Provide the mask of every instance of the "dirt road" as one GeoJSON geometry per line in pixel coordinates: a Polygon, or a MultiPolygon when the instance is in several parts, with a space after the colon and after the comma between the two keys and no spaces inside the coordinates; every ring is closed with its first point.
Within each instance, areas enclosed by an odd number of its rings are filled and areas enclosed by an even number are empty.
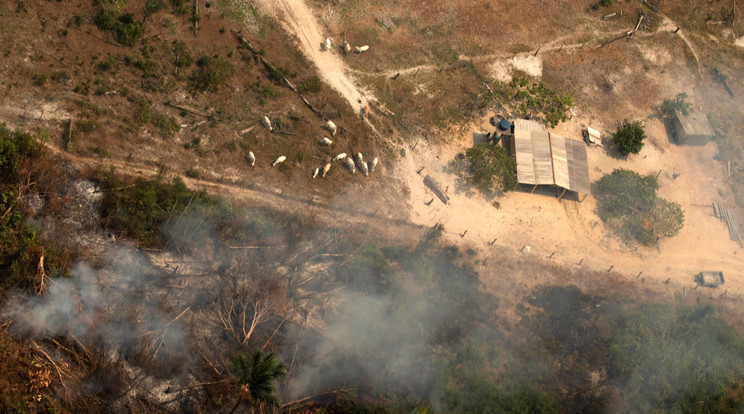
{"type": "MultiPolygon", "coordinates": [[[[264,183],[259,179],[253,180],[250,187],[180,176],[189,189],[204,189],[213,194],[219,195],[242,206],[268,209],[311,217],[319,224],[331,227],[370,227],[393,242],[408,242],[418,237],[424,226],[408,221],[407,212],[399,206],[390,204],[389,199],[383,203],[378,197],[368,193],[358,192],[353,188],[344,189],[345,195],[333,198],[318,194],[314,195],[298,189],[280,188],[264,183]]],[[[146,179],[151,179],[159,173],[159,167],[129,160],[107,159],[103,165],[100,158],[79,156],[64,151],[50,144],[46,144],[46,148],[54,154],[70,161],[77,169],[114,167],[118,174],[146,179]]]]}
{"type": "Polygon", "coordinates": [[[318,68],[318,72],[325,82],[339,92],[357,113],[367,103],[374,100],[372,96],[357,85],[339,54],[341,53],[342,39],[333,39],[333,44],[330,50],[321,51],[320,45],[328,36],[323,33],[312,11],[303,0],[257,0],[261,6],[261,10],[279,19],[289,33],[294,35],[297,39],[301,50],[318,68]]]}

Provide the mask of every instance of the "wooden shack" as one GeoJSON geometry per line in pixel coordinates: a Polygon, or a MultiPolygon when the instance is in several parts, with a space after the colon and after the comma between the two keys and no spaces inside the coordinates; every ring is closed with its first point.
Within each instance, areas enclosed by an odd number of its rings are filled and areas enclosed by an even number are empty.
{"type": "Polygon", "coordinates": [[[713,138],[715,134],[705,114],[698,111],[690,111],[687,115],[675,110],[675,116],[673,120],[674,136],[676,144],[689,145],[704,145],[713,138]]]}
{"type": "Polygon", "coordinates": [[[582,141],[564,137],[548,132],[544,126],[536,122],[527,120],[517,119],[514,125],[514,134],[509,137],[508,149],[511,155],[515,157],[517,164],[517,177],[520,184],[532,185],[532,192],[539,185],[547,185],[556,186],[564,189],[560,198],[567,190],[586,195],[591,193],[586,146],[582,141]]]}

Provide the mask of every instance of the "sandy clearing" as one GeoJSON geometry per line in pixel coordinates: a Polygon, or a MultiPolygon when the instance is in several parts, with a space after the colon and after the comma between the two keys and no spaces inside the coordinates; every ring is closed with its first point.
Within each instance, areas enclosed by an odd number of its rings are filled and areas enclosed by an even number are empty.
{"type": "Polygon", "coordinates": [[[325,82],[339,92],[349,103],[356,112],[369,102],[375,101],[374,97],[359,87],[350,74],[346,65],[338,54],[342,39],[331,39],[335,42],[329,51],[321,51],[320,45],[328,36],[322,33],[319,24],[312,11],[302,0],[257,0],[261,6],[261,10],[279,18],[287,31],[296,36],[301,50],[318,68],[318,72],[325,82]]]}
{"type": "MultiPolygon", "coordinates": [[[[398,177],[404,177],[410,190],[410,221],[429,227],[439,222],[445,226],[445,233],[451,241],[487,252],[495,249],[545,258],[556,252],[551,260],[570,266],[582,266],[597,270],[613,270],[632,280],[641,272],[646,283],[664,283],[671,277],[670,286],[679,290],[694,288],[693,275],[702,270],[722,270],[727,276],[725,289],[732,295],[744,295],[744,280],[741,273],[744,251],[730,239],[724,223],[714,217],[710,204],[713,200],[731,204],[733,199],[730,189],[724,182],[720,164],[712,159],[718,148],[712,142],[704,147],[683,147],[669,143],[661,121],[647,120],[648,143],[641,153],[626,160],[611,158],[599,147],[589,148],[590,179],[594,181],[616,168],[629,168],[644,174],[659,174],[660,195],[680,203],[685,211],[686,225],[678,236],[662,241],[659,249],[625,245],[606,229],[595,212],[596,204],[590,195],[582,204],[572,199],[557,200],[558,191],[550,188],[538,189],[534,194],[524,191],[513,192],[499,199],[500,208],[496,208],[479,193],[470,196],[455,193],[455,176],[445,171],[445,166],[458,153],[473,145],[472,133],[491,131],[485,117],[473,123],[469,133],[453,138],[447,146],[434,147],[423,140],[398,163],[395,173],[398,177]],[[443,205],[437,198],[429,207],[425,203],[435,196],[423,185],[423,177],[428,174],[435,178],[451,197],[450,205],[443,205]],[[530,253],[519,253],[523,246],[530,246],[530,253]],[[419,176],[416,172],[422,166],[426,167],[419,176]]],[[[557,132],[572,137],[580,137],[581,122],[576,118],[561,125],[557,132]]]]}

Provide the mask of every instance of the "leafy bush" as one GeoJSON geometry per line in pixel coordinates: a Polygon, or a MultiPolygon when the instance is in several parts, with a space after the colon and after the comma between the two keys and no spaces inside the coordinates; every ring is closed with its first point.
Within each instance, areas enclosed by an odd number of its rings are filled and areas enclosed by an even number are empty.
{"type": "Polygon", "coordinates": [[[268,72],[268,77],[274,82],[281,85],[286,77],[289,75],[289,71],[286,69],[281,67],[275,68],[271,66],[266,65],[268,72]]]}
{"type": "Polygon", "coordinates": [[[281,95],[281,91],[278,89],[270,85],[269,85],[261,91],[261,95],[260,104],[264,104],[268,99],[273,99],[278,97],[281,95]]]}
{"type": "Polygon", "coordinates": [[[146,0],[144,9],[144,13],[147,17],[154,14],[161,10],[165,7],[165,3],[161,0],[146,0]]]}
{"type": "Polygon", "coordinates": [[[642,121],[629,122],[626,118],[618,128],[614,135],[613,139],[620,153],[625,156],[629,155],[631,153],[638,154],[643,147],[646,136],[642,121]]]}
{"type": "Polygon", "coordinates": [[[185,43],[180,41],[173,41],[173,52],[175,56],[174,59],[174,63],[176,67],[181,68],[190,66],[192,64],[193,60],[186,47],[185,43]]]}
{"type": "Polygon", "coordinates": [[[120,16],[113,30],[114,38],[121,44],[128,46],[134,46],[143,34],[143,28],[141,22],[134,22],[132,14],[125,14],[120,16]]]}
{"type": "Polygon", "coordinates": [[[134,46],[141,37],[143,33],[143,28],[141,22],[135,22],[131,13],[122,14],[117,20],[110,10],[102,9],[94,20],[97,27],[104,31],[113,33],[115,40],[121,44],[128,46],[134,46]]]}
{"type": "Polygon", "coordinates": [[[196,63],[198,67],[192,74],[189,84],[192,91],[217,91],[219,87],[225,85],[235,73],[235,70],[231,63],[223,59],[216,57],[202,56],[196,63]]]}
{"type": "Polygon", "coordinates": [[[320,78],[316,75],[315,75],[300,84],[298,88],[302,93],[312,92],[315,93],[320,92],[322,88],[322,82],[320,78]]]}
{"type": "Polygon", "coordinates": [[[660,111],[663,116],[672,117],[674,116],[675,111],[678,111],[684,115],[687,115],[690,111],[692,107],[690,103],[686,101],[687,95],[685,92],[682,92],[673,99],[665,98],[662,103],[660,107],[660,111]]]}
{"type": "Polygon", "coordinates": [[[568,119],[567,112],[575,103],[572,97],[568,94],[559,90],[551,89],[541,82],[530,83],[529,79],[522,77],[518,77],[507,83],[497,82],[493,88],[482,88],[478,103],[483,107],[487,107],[495,100],[502,103],[506,100],[515,110],[517,116],[524,117],[531,116],[537,118],[542,118],[552,127],[568,119]]]}
{"type": "Polygon", "coordinates": [[[101,10],[98,15],[94,18],[94,22],[98,28],[104,31],[109,31],[113,30],[116,23],[116,19],[112,13],[106,10],[101,10]]]}
{"type": "Polygon", "coordinates": [[[0,123],[0,175],[6,179],[14,177],[18,170],[24,158],[29,157],[37,157],[41,155],[41,146],[36,141],[31,134],[20,130],[12,132],[6,127],[5,123],[0,123]]]}
{"type": "Polygon", "coordinates": [[[466,151],[466,155],[469,161],[469,167],[473,182],[482,192],[489,192],[494,186],[498,186],[504,192],[517,189],[516,165],[516,161],[506,153],[503,147],[497,145],[483,144],[477,144],[466,151]]]}
{"type": "Polygon", "coordinates": [[[171,5],[173,14],[178,15],[183,15],[189,13],[190,5],[188,0],[170,0],[171,5]]]}
{"type": "Polygon", "coordinates": [[[656,246],[660,237],[671,237],[677,235],[684,225],[684,214],[679,204],[658,197],[656,193],[659,187],[656,178],[650,175],[644,177],[633,171],[624,169],[616,169],[610,174],[604,176],[597,182],[595,194],[597,199],[599,217],[617,231],[625,239],[633,238],[645,246],[656,246]]]}

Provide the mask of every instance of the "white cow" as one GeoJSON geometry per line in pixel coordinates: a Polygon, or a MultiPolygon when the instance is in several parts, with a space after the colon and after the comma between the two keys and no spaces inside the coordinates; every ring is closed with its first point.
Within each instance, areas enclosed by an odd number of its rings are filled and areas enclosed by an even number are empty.
{"type": "Polygon", "coordinates": [[[332,144],[332,140],[326,137],[323,137],[319,142],[321,145],[328,146],[332,144]]]}
{"type": "Polygon", "coordinates": [[[344,53],[347,54],[351,52],[351,48],[348,42],[344,41],[343,48],[344,53]]]}
{"type": "Polygon", "coordinates": [[[337,156],[332,159],[332,162],[336,162],[345,159],[347,155],[346,153],[341,153],[337,155],[337,156]]]}
{"type": "Polygon", "coordinates": [[[312,179],[315,179],[319,173],[319,168],[317,168],[313,171],[312,175],[312,179]]]}
{"type": "Polygon", "coordinates": [[[368,45],[363,45],[365,46],[357,46],[355,49],[355,53],[360,54],[370,49],[368,45]]]}
{"type": "Polygon", "coordinates": [[[264,116],[261,121],[262,125],[271,132],[272,130],[273,132],[273,127],[272,127],[270,119],[266,116],[264,116]]]}
{"type": "Polygon", "coordinates": [[[369,171],[370,173],[374,172],[374,170],[376,166],[378,163],[378,159],[376,156],[370,164],[369,162],[369,171]]]}
{"type": "Polygon", "coordinates": [[[337,126],[332,122],[334,121],[328,120],[325,126],[326,129],[331,132],[332,136],[335,136],[337,130],[337,126]]]}
{"type": "Polygon", "coordinates": [[[344,163],[347,168],[351,173],[352,174],[354,174],[356,169],[355,166],[354,161],[349,157],[344,159],[344,163]]]}
{"type": "Polygon", "coordinates": [[[358,167],[361,172],[364,176],[368,176],[368,168],[367,164],[363,161],[363,156],[361,153],[357,153],[356,157],[355,158],[357,167],[358,167]]]}
{"type": "Polygon", "coordinates": [[[280,156],[272,163],[272,167],[277,165],[277,164],[281,163],[285,161],[287,157],[285,156],[280,156]]]}
{"type": "Polygon", "coordinates": [[[249,151],[247,158],[251,167],[253,167],[255,164],[256,158],[253,152],[251,151],[249,151]]]}

